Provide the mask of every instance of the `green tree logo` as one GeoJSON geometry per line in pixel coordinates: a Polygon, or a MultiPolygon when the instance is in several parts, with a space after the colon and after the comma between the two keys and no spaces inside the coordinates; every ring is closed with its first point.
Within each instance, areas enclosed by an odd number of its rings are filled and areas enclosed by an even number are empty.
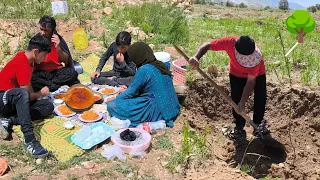
{"type": "Polygon", "coordinates": [[[288,31],[294,34],[298,34],[298,43],[302,43],[304,42],[304,38],[306,34],[312,32],[314,29],[316,25],[316,23],[314,19],[311,16],[308,11],[304,10],[296,10],[293,14],[286,19],[286,24],[288,31]]]}

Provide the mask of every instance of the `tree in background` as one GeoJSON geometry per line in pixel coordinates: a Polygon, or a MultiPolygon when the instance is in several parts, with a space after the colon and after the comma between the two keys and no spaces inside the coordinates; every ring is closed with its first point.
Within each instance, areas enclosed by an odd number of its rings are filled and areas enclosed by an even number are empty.
{"type": "Polygon", "coordinates": [[[311,12],[314,13],[317,11],[317,7],[315,6],[311,6],[311,12]]]}
{"type": "Polygon", "coordinates": [[[264,10],[268,10],[272,8],[270,6],[266,6],[264,9],[264,10]]]}
{"type": "Polygon", "coordinates": [[[289,9],[289,5],[288,0],[280,0],[279,3],[279,9],[284,10],[288,10],[289,9]]]}
{"type": "Polygon", "coordinates": [[[316,5],[308,7],[308,9],[307,7],[308,11],[310,11],[314,13],[319,10],[320,10],[320,4],[316,4],[316,5]]]}
{"type": "Polygon", "coordinates": [[[315,21],[310,15],[308,11],[304,10],[297,10],[291,15],[293,16],[289,16],[286,21],[286,24],[288,31],[294,34],[298,34],[298,43],[303,43],[303,40],[306,34],[309,33],[314,30],[316,25],[315,21]]]}
{"type": "Polygon", "coordinates": [[[235,6],[233,2],[227,1],[226,6],[229,7],[234,7],[235,6]]]}
{"type": "Polygon", "coordinates": [[[239,6],[241,8],[247,8],[248,6],[244,3],[240,3],[239,6]]]}

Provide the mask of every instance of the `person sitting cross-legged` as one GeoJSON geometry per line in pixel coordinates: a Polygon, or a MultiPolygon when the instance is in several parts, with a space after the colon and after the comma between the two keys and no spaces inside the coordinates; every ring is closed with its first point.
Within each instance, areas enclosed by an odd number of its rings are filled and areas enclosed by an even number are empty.
{"type": "Polygon", "coordinates": [[[141,123],[146,122],[153,122],[161,120],[165,120],[168,127],[174,127],[174,121],[180,113],[180,107],[177,96],[175,92],[172,80],[171,73],[163,62],[157,60],[151,48],[146,44],[142,42],[136,42],[128,50],[129,56],[136,65],[138,69],[130,86],[126,90],[122,89],[122,93],[113,100],[112,98],[108,99],[107,109],[110,114],[115,117],[122,120],[130,120],[131,122],[130,127],[135,127],[141,123]]]}
{"type": "Polygon", "coordinates": [[[27,50],[23,52],[19,52],[0,72],[0,138],[5,140],[11,138],[12,129],[13,125],[21,125],[21,130],[24,136],[24,146],[31,155],[36,158],[47,156],[49,153],[40,143],[36,138],[33,129],[32,121],[41,120],[52,113],[54,108],[53,104],[48,100],[37,100],[37,99],[45,96],[50,93],[48,87],[43,87],[39,92],[34,92],[31,86],[30,82],[34,65],[35,64],[39,64],[46,59],[47,54],[51,52],[49,41],[44,37],[38,34],[30,40],[27,50]]]}
{"type": "Polygon", "coordinates": [[[105,85],[115,86],[119,86],[127,88],[130,84],[136,71],[136,66],[134,62],[130,58],[127,51],[131,43],[131,35],[127,32],[123,31],[118,34],[116,38],[116,41],[111,44],[108,49],[101,58],[97,68],[95,72],[91,74],[92,82],[96,84],[105,85]],[[105,72],[101,72],[106,62],[112,54],[114,58],[113,65],[113,70],[105,72]]]}
{"type": "Polygon", "coordinates": [[[47,86],[51,92],[58,90],[61,86],[66,85],[71,86],[80,83],[78,79],[78,74],[74,68],[73,61],[70,52],[66,43],[64,39],[57,33],[56,28],[56,23],[55,19],[49,16],[44,16],[39,20],[40,28],[40,34],[48,39],[50,43],[51,51],[43,62],[35,65],[35,71],[33,72],[32,81],[31,79],[32,86],[35,91],[39,91],[43,87],[47,86]]]}

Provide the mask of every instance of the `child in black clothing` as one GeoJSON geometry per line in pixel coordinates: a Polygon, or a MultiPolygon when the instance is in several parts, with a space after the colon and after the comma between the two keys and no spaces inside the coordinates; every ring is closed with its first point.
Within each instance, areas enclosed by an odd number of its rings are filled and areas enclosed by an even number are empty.
{"type": "Polygon", "coordinates": [[[131,61],[128,55],[127,50],[131,44],[131,36],[128,32],[124,31],[117,34],[116,41],[111,44],[108,49],[103,55],[100,60],[95,72],[91,74],[92,82],[96,84],[104,85],[117,86],[124,86],[128,87],[130,84],[136,71],[136,66],[132,60],[131,61]],[[113,70],[105,72],[101,72],[105,64],[109,58],[109,57],[113,55],[114,59],[113,70]]]}

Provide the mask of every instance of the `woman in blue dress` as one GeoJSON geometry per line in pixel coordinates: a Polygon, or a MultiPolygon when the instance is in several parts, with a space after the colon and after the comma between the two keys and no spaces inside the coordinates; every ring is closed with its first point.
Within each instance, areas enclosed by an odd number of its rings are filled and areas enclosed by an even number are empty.
{"type": "Polygon", "coordinates": [[[173,127],[175,118],[176,119],[180,112],[180,106],[174,88],[170,72],[165,64],[155,58],[153,51],[148,45],[142,42],[135,42],[128,50],[129,56],[136,65],[138,69],[130,86],[115,99],[107,103],[107,109],[110,115],[122,120],[130,120],[131,123],[130,127],[135,127],[141,123],[146,122],[153,122],[161,120],[165,120],[168,127],[173,127]]]}

